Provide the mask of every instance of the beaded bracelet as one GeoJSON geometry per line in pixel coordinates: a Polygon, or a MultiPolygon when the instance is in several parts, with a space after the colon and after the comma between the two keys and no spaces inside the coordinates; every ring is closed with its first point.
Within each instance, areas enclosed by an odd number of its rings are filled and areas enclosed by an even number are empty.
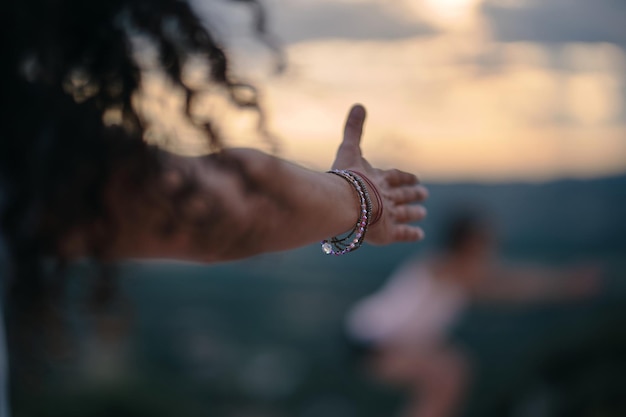
{"type": "Polygon", "coordinates": [[[350,171],[346,170],[335,170],[327,172],[340,176],[351,184],[357,192],[359,198],[360,210],[360,214],[355,226],[345,237],[334,237],[321,241],[321,246],[324,253],[330,255],[342,255],[358,249],[364,241],[365,237],[370,221],[372,213],[372,204],[367,187],[361,177],[350,171]]]}
{"type": "Polygon", "coordinates": [[[350,171],[362,178],[369,186],[374,195],[376,199],[378,211],[375,216],[370,222],[369,226],[373,226],[379,221],[381,220],[384,210],[384,206],[382,198],[377,188],[369,178],[358,171],[350,171]]]}

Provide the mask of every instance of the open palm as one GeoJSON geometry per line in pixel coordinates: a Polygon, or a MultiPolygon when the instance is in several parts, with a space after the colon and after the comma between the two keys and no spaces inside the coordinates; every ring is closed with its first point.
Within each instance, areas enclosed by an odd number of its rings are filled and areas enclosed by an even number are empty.
{"type": "Polygon", "coordinates": [[[417,241],[424,237],[423,230],[419,227],[409,224],[423,219],[426,215],[426,210],[422,205],[416,204],[425,200],[428,195],[427,189],[419,183],[418,179],[415,175],[395,169],[386,170],[374,168],[362,155],[360,144],[366,112],[363,106],[355,104],[350,111],[346,122],[343,140],[338,150],[332,168],[339,169],[351,170],[364,174],[377,188],[382,198],[382,207],[374,207],[375,213],[382,209],[382,216],[378,222],[371,226],[366,237],[366,241],[373,244],[386,244],[403,241],[417,241]]]}

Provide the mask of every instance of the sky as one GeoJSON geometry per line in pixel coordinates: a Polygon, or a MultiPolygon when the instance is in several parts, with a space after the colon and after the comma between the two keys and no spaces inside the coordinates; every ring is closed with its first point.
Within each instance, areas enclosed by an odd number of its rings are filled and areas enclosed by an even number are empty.
{"type": "MultiPolygon", "coordinates": [[[[626,2],[619,0],[315,0],[265,0],[270,33],[281,43],[288,65],[285,73],[275,75],[273,53],[252,34],[252,14],[244,4],[223,0],[193,0],[193,5],[227,47],[234,63],[234,74],[258,86],[271,130],[279,139],[279,155],[316,169],[327,169],[332,161],[350,104],[360,102],[369,110],[363,142],[364,155],[375,165],[400,168],[414,172],[432,181],[478,180],[483,181],[539,181],[568,177],[596,177],[626,172],[626,2]]],[[[233,145],[259,145],[259,137],[250,132],[254,116],[227,116],[233,145]]]]}

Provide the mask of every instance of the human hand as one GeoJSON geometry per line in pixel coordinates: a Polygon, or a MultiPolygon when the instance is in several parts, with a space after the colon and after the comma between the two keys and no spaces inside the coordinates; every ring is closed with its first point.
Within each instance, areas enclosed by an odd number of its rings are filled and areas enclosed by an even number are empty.
{"type": "MultiPolygon", "coordinates": [[[[421,240],[424,236],[423,230],[419,227],[408,224],[423,219],[426,215],[426,209],[421,205],[415,203],[424,201],[428,196],[428,192],[415,175],[395,169],[386,170],[374,168],[362,155],[360,144],[366,112],[363,106],[355,105],[351,109],[346,122],[343,139],[331,169],[350,170],[355,171],[364,175],[376,186],[382,199],[382,207],[373,206],[373,218],[383,209],[382,216],[378,222],[370,227],[366,236],[366,242],[380,245],[403,241],[405,242],[421,240]]],[[[375,195],[372,190],[371,196],[375,195]]]]}

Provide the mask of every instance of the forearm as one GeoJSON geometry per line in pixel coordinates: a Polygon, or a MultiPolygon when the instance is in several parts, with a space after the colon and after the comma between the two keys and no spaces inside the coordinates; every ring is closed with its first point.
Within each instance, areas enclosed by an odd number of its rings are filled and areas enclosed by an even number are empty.
{"type": "Polygon", "coordinates": [[[351,185],[336,175],[312,171],[255,150],[237,149],[225,151],[223,156],[235,162],[235,168],[221,168],[215,157],[193,158],[164,154],[164,169],[184,173],[183,180],[196,183],[195,196],[182,201],[172,199],[166,184],[153,187],[162,192],[163,204],[140,204],[142,210],[129,210],[130,201],[122,197],[125,192],[112,199],[120,218],[121,226],[114,257],[173,258],[204,262],[214,262],[238,259],[261,253],[291,249],[351,230],[359,215],[358,197],[351,185]],[[173,219],[175,232],[167,235],[161,235],[159,221],[165,217],[161,212],[171,210],[180,206],[199,207],[193,215],[188,214],[190,210],[177,210],[182,213],[173,219]],[[199,221],[204,217],[215,221],[199,221]]]}
{"type": "Polygon", "coordinates": [[[292,249],[349,231],[353,228],[360,214],[359,201],[356,192],[348,182],[338,176],[322,172],[316,172],[257,151],[245,149],[229,150],[230,154],[242,162],[245,172],[252,181],[255,188],[253,192],[240,194],[238,198],[249,208],[243,239],[247,239],[243,246],[225,255],[226,258],[244,257],[258,253],[292,249]]]}
{"type": "MultiPolygon", "coordinates": [[[[214,155],[198,158],[189,158],[163,153],[160,172],[140,185],[146,190],[124,186],[138,176],[130,163],[129,175],[118,174],[109,189],[107,200],[118,231],[108,257],[165,257],[210,262],[238,259],[261,253],[295,248],[352,230],[361,215],[361,198],[351,184],[339,176],[312,171],[257,151],[248,149],[230,149],[214,155]]],[[[338,149],[332,168],[354,170],[367,177],[367,188],[374,192],[372,215],[377,224],[368,229],[367,240],[375,244],[416,241],[424,237],[422,229],[410,223],[424,219],[426,212],[423,206],[412,204],[426,200],[428,193],[415,175],[395,169],[383,170],[372,167],[363,156],[360,146],[365,110],[361,105],[354,105],[348,115],[341,144],[338,149]]]]}
{"type": "Polygon", "coordinates": [[[524,303],[533,302],[556,301],[569,297],[567,284],[572,275],[565,271],[535,266],[523,266],[499,268],[485,284],[481,289],[481,295],[486,299],[524,303]]]}

